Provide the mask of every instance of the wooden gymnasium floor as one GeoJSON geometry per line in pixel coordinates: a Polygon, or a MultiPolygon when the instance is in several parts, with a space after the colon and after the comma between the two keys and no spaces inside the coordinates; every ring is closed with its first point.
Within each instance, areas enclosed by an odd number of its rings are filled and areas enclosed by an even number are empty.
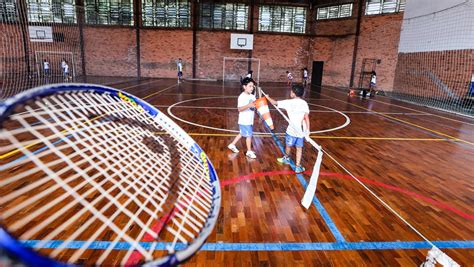
{"type": "MultiPolygon", "coordinates": [[[[349,98],[342,90],[327,88],[306,92],[305,98],[310,105],[311,131],[318,131],[311,136],[336,160],[324,155],[316,197],[308,211],[299,204],[309,175],[297,176],[285,165],[277,164],[276,157],[281,155],[270,136],[257,136],[252,140],[258,159],[248,160],[244,154],[243,142],[239,144],[240,154],[234,154],[226,148],[236,134],[228,130],[237,130],[237,111],[235,107],[240,90],[236,84],[223,87],[220,82],[186,81],[178,85],[175,80],[149,79],[138,82],[123,82],[112,85],[144,99],[166,113],[171,111],[177,123],[193,137],[209,156],[219,176],[222,188],[222,206],[216,227],[201,251],[188,261],[185,265],[219,266],[418,266],[423,262],[430,247],[422,238],[385,207],[348,174],[352,173],[426,237],[463,266],[474,266],[474,119],[467,118],[404,103],[379,96],[374,99],[349,98]]],[[[289,90],[282,84],[261,83],[262,88],[276,99],[288,98],[289,90]]],[[[305,147],[305,158],[314,160],[315,154],[305,147]]],[[[256,120],[255,127],[257,131],[262,129],[261,122],[256,120]]],[[[307,170],[312,168],[306,161],[307,170]]]]}
{"type": "MultiPolygon", "coordinates": [[[[155,105],[166,114],[170,105],[172,114],[195,125],[174,120],[187,131],[206,152],[216,168],[222,187],[223,200],[218,223],[203,249],[189,261],[188,265],[258,266],[262,265],[287,266],[419,266],[425,258],[429,247],[418,235],[356,182],[328,156],[324,156],[315,200],[309,210],[305,210],[299,203],[304,193],[303,183],[310,178],[305,174],[303,181],[290,173],[289,168],[276,162],[277,149],[270,137],[255,137],[253,143],[258,159],[248,160],[243,153],[244,142],[238,145],[241,151],[237,156],[226,148],[235,134],[224,129],[237,130],[236,99],[240,91],[237,85],[223,87],[220,82],[186,81],[178,86],[175,80],[149,80],[138,83],[127,83],[115,85],[155,105]]],[[[306,92],[305,98],[310,104],[311,131],[317,131],[340,127],[340,129],[311,135],[319,144],[351,173],[360,179],[421,233],[463,266],[473,266],[474,254],[474,120],[381,97],[373,99],[348,98],[345,92],[332,88],[306,92]],[[346,127],[347,118],[332,109],[345,113],[350,120],[346,127]]],[[[262,84],[262,88],[276,99],[283,99],[290,94],[283,84],[262,84]]]]}

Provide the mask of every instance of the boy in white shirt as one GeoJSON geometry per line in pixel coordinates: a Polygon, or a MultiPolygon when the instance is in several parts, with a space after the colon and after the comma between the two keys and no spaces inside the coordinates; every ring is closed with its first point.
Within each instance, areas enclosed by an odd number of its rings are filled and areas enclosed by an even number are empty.
{"type": "Polygon", "coordinates": [[[182,79],[183,71],[183,67],[182,60],[183,59],[179,58],[177,63],[178,79],[178,84],[182,79]]]}
{"type": "Polygon", "coordinates": [[[286,70],[287,78],[287,85],[290,86],[292,85],[294,77],[293,76],[291,72],[287,71],[286,70]]]}
{"type": "Polygon", "coordinates": [[[375,96],[376,80],[376,73],[377,72],[373,71],[371,73],[371,78],[370,83],[368,96],[370,97],[371,96],[375,96]]]}
{"type": "Polygon", "coordinates": [[[305,67],[303,70],[303,86],[306,87],[308,80],[308,69],[305,67]]]}
{"type": "Polygon", "coordinates": [[[305,136],[308,135],[310,127],[309,116],[309,107],[306,101],[300,98],[304,95],[304,88],[300,85],[293,85],[290,95],[291,99],[276,101],[268,96],[265,97],[274,105],[276,105],[280,108],[286,110],[291,124],[287,127],[285,142],[286,144],[284,157],[276,159],[281,163],[290,164],[290,160],[289,156],[291,151],[291,147],[296,146],[296,164],[295,173],[303,173],[306,169],[301,165],[302,151],[305,136]]]}
{"type": "Polygon", "coordinates": [[[49,83],[50,69],[49,60],[45,59],[44,59],[43,64],[44,75],[45,83],[49,83]]]}
{"type": "Polygon", "coordinates": [[[247,149],[246,156],[250,158],[255,159],[256,155],[254,151],[252,151],[251,146],[251,140],[253,133],[253,127],[255,106],[254,102],[256,99],[252,92],[254,90],[255,82],[250,78],[244,77],[241,84],[243,91],[238,98],[238,105],[239,117],[238,121],[240,133],[239,133],[228,147],[231,150],[235,153],[239,152],[235,145],[242,137],[246,137],[246,143],[247,149]]]}

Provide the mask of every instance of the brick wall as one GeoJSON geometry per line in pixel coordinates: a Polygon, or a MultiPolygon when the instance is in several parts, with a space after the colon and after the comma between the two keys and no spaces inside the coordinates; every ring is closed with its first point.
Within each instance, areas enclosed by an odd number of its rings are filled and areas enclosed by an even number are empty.
{"type": "Polygon", "coordinates": [[[84,28],[84,46],[86,65],[86,71],[88,75],[107,76],[128,76],[132,77],[137,75],[136,56],[136,34],[134,28],[122,27],[105,27],[92,26],[84,28]]]}
{"type": "Polygon", "coordinates": [[[380,59],[381,63],[376,65],[377,79],[377,87],[384,90],[391,90],[393,87],[398,54],[398,46],[400,38],[400,33],[403,17],[403,13],[399,13],[397,14],[391,14],[371,16],[364,16],[361,23],[357,60],[355,70],[354,83],[355,87],[359,82],[359,77],[363,59],[368,58],[380,59]]]}
{"type": "Polygon", "coordinates": [[[394,91],[404,95],[411,95],[437,99],[443,99],[452,94],[456,97],[464,97],[468,94],[471,77],[474,71],[474,50],[456,50],[454,51],[438,51],[410,53],[400,53],[398,56],[398,62],[394,85],[394,91]]]}
{"type": "Polygon", "coordinates": [[[183,65],[184,78],[192,76],[192,31],[188,30],[175,30],[144,29],[140,30],[141,54],[141,73],[143,77],[177,77],[177,67],[176,62],[178,58],[181,58],[184,64],[183,65]]]}
{"type": "MultiPolygon", "coordinates": [[[[284,81],[286,70],[293,72],[298,82],[301,80],[302,68],[308,67],[311,75],[312,61],[324,61],[323,85],[349,86],[355,37],[356,18],[316,21],[311,32],[315,34],[299,35],[272,33],[255,33],[252,57],[261,59],[260,81],[284,81]]],[[[84,31],[86,70],[88,75],[113,76],[137,76],[136,46],[136,33],[133,27],[123,27],[85,26],[84,31]]],[[[140,30],[141,48],[141,71],[143,77],[161,77],[174,78],[176,74],[175,60],[180,56],[184,61],[184,75],[189,78],[192,74],[192,30],[146,28],[140,30]]],[[[379,83],[379,88],[388,89],[392,88],[397,57],[397,51],[402,14],[367,16],[362,17],[361,31],[354,84],[358,83],[358,74],[363,58],[377,58],[383,61],[377,66],[379,83]]],[[[197,35],[196,50],[196,77],[222,79],[222,57],[249,57],[249,51],[230,50],[230,31],[199,31],[197,35]]]]}

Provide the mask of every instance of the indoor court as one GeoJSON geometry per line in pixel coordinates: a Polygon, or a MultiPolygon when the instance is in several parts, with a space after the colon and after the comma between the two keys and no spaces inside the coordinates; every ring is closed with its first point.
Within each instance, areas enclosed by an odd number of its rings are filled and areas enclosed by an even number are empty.
{"type": "MultiPolygon", "coordinates": [[[[339,130],[311,135],[337,162],[324,155],[316,197],[310,209],[306,210],[299,204],[309,177],[309,172],[299,177],[291,172],[290,167],[277,163],[275,154],[278,149],[269,135],[254,138],[257,160],[248,159],[242,152],[236,155],[226,148],[236,134],[227,130],[236,130],[237,110],[228,107],[235,103],[239,84],[224,86],[218,82],[187,81],[176,86],[175,81],[157,81],[144,85],[120,84],[116,86],[136,95],[155,105],[163,112],[170,112],[179,119],[193,123],[178,122],[212,159],[222,185],[223,206],[216,229],[202,249],[189,263],[204,265],[322,265],[413,266],[421,263],[430,247],[418,235],[351,178],[350,174],[357,177],[421,233],[464,266],[469,266],[474,256],[473,245],[472,178],[472,169],[474,120],[379,97],[369,106],[368,100],[348,98],[346,92],[332,88],[310,91],[304,96],[310,105],[312,131],[321,131],[345,125],[346,118],[337,112],[346,114],[351,122],[339,130]],[[213,130],[202,126],[217,128],[213,130]]],[[[261,83],[262,88],[275,98],[285,99],[289,96],[284,84],[261,83]]],[[[255,129],[262,128],[261,122],[255,122],[255,129]]]]}
{"type": "MultiPolygon", "coordinates": [[[[212,196],[212,207],[218,207],[218,215],[206,241],[182,266],[474,266],[474,0],[422,1],[406,0],[225,1],[142,0],[102,1],[76,0],[4,0],[0,5],[1,66],[0,121],[0,225],[0,266],[10,266],[28,256],[15,254],[5,242],[3,229],[26,246],[65,263],[72,253],[77,265],[138,265],[147,260],[134,241],[150,251],[154,257],[166,255],[171,234],[154,238],[141,231],[141,220],[149,222],[150,231],[161,232],[164,222],[180,216],[180,211],[167,210],[154,221],[141,213],[140,205],[130,207],[124,204],[140,222],[131,227],[124,215],[111,220],[126,233],[123,238],[118,230],[103,231],[102,224],[92,224],[75,237],[75,230],[89,222],[85,215],[50,238],[62,221],[56,220],[35,234],[36,225],[55,216],[55,207],[24,223],[15,221],[17,217],[29,218],[44,206],[60,197],[58,191],[42,196],[41,201],[23,206],[21,202],[53,187],[55,180],[24,193],[40,176],[32,173],[18,179],[45,158],[45,165],[55,162],[67,165],[69,160],[51,157],[47,150],[61,150],[62,144],[73,143],[72,135],[46,142],[21,141],[28,138],[21,125],[47,125],[57,117],[49,112],[45,120],[27,117],[18,124],[11,117],[41,112],[41,105],[4,110],[20,93],[37,86],[101,84],[124,92],[144,101],[175,122],[202,150],[212,166],[203,166],[205,175],[213,165],[221,192],[212,196]],[[268,104],[275,129],[271,132],[258,109],[255,113],[252,142],[255,159],[246,156],[245,139],[237,142],[238,154],[227,147],[239,132],[237,102],[242,90],[241,81],[251,69],[256,97],[267,95],[276,100],[291,99],[292,86],[303,84],[303,68],[309,68],[309,80],[302,97],[309,105],[310,132],[303,146],[302,173],[295,173],[295,163],[283,164],[276,160],[284,155],[285,132],[289,123],[276,106],[268,104]],[[310,181],[317,181],[316,191],[307,210],[301,203],[310,181]],[[64,9],[60,16],[53,12],[49,21],[46,10],[55,4],[64,9]],[[22,148],[12,149],[13,137],[18,129],[22,148]],[[140,233],[132,243],[127,231],[140,233]],[[65,73],[63,62],[69,63],[70,73],[65,73]],[[79,257],[74,252],[79,249],[85,249],[79,257]],[[182,71],[183,78],[178,80],[177,71],[182,71]],[[31,162],[21,163],[26,158],[32,158],[31,162]],[[160,11],[165,12],[163,25],[160,11]]],[[[187,173],[184,163],[177,163],[184,148],[179,144],[170,153],[170,169],[177,168],[180,176],[187,173]]],[[[140,170],[126,153],[117,158],[117,167],[140,176],[140,170]]],[[[119,121],[114,115],[105,117],[94,114],[84,122],[103,124],[119,121]]],[[[80,100],[60,106],[66,117],[82,108],[80,100]]],[[[167,141],[176,134],[148,126],[152,135],[167,141]]],[[[169,151],[145,140],[144,144],[158,154],[169,151]]],[[[95,206],[94,196],[84,192],[89,185],[77,191],[95,206]]],[[[143,126],[147,122],[130,120],[118,123],[125,129],[127,124],[143,126]]],[[[60,219],[66,221],[82,209],[74,207],[60,219]]],[[[120,96],[128,107],[137,108],[138,101],[120,96]]],[[[124,141],[124,150],[139,155],[140,151],[124,141]]],[[[111,202],[130,203],[120,192],[111,202]]],[[[61,134],[46,126],[37,131],[61,134]]],[[[114,206],[102,215],[115,217],[114,206]]],[[[205,193],[199,192],[188,198],[204,198],[205,193]]],[[[107,145],[120,147],[119,138],[107,145]]],[[[65,153],[77,156],[74,146],[65,153]]],[[[60,125],[61,133],[74,127],[60,125]]],[[[62,164],[50,169],[61,173],[62,164]]],[[[56,105],[48,100],[43,109],[56,105]]],[[[150,161],[143,151],[141,161],[150,161]]],[[[47,167],[39,167],[48,177],[47,167]]],[[[207,229],[196,230],[198,236],[207,229]]],[[[294,159],[294,147],[289,156],[294,159]]]]}

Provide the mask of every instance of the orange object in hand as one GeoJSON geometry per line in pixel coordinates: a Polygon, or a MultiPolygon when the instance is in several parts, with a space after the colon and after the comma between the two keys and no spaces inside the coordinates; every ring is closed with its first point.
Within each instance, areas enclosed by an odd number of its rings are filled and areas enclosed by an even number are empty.
{"type": "Polygon", "coordinates": [[[266,97],[261,97],[255,101],[255,105],[257,109],[257,110],[262,117],[263,119],[270,129],[274,130],[274,127],[272,119],[270,113],[267,100],[266,97]]]}

